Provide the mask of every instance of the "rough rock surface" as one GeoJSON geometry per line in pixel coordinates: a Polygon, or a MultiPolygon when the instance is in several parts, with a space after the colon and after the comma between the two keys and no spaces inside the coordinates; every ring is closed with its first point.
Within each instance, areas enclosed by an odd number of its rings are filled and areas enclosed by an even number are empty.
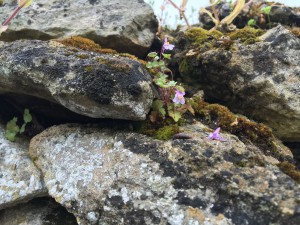
{"type": "Polygon", "coordinates": [[[292,34],[282,26],[279,26],[270,30],[261,37],[262,41],[251,45],[235,44],[229,51],[222,48],[209,50],[203,53],[194,53],[188,56],[189,53],[181,58],[180,72],[184,80],[203,89],[207,98],[211,100],[220,102],[226,105],[233,111],[238,112],[256,120],[264,123],[271,127],[276,135],[284,141],[300,142],[300,39],[292,34]]]}
{"type": "Polygon", "coordinates": [[[3,225],[77,225],[75,217],[71,214],[66,211],[62,206],[50,199],[46,198],[37,198],[25,204],[21,204],[12,208],[7,209],[0,211],[0,224],[3,225]]]}
{"type": "MultiPolygon", "coordinates": [[[[14,40],[26,38],[29,39],[35,39],[48,40],[54,38],[63,38],[73,36],[81,36],[88,37],[104,47],[115,49],[119,51],[131,53],[140,56],[144,56],[153,42],[158,27],[158,23],[151,7],[143,1],[137,0],[112,0],[108,1],[90,0],[71,1],[59,0],[41,0],[34,1],[30,7],[21,10],[20,14],[10,23],[8,31],[2,34],[1,40],[14,40]]],[[[0,21],[5,21],[17,5],[16,1],[4,0],[4,4],[0,6],[0,21]]]]}
{"type": "Polygon", "coordinates": [[[11,43],[0,42],[0,93],[11,93],[34,96],[58,103],[76,113],[95,118],[108,118],[121,119],[140,120],[144,119],[150,108],[153,98],[152,84],[151,77],[138,61],[116,55],[95,53],[64,46],[58,42],[52,41],[40,41],[24,40],[11,43]]]}
{"type": "Polygon", "coordinates": [[[28,201],[36,197],[40,196],[47,195],[47,192],[41,178],[41,173],[35,166],[28,154],[29,140],[19,139],[18,138],[17,142],[11,142],[7,140],[4,135],[5,130],[3,125],[0,125],[0,209],[18,204],[18,203],[28,201]]]}
{"type": "Polygon", "coordinates": [[[184,132],[194,137],[189,140],[177,139],[164,142],[138,134],[119,131],[115,132],[108,130],[77,125],[62,125],[52,127],[33,138],[30,144],[30,156],[36,159],[36,163],[43,173],[45,183],[51,196],[75,215],[79,224],[108,224],[169,224],[173,225],[186,224],[227,224],[246,225],[284,224],[295,225],[299,223],[300,215],[300,186],[289,177],[280,171],[276,165],[278,161],[272,157],[263,155],[260,150],[253,146],[244,144],[232,135],[221,134],[226,141],[220,142],[207,139],[207,128],[198,122],[183,128],[184,132]]]}

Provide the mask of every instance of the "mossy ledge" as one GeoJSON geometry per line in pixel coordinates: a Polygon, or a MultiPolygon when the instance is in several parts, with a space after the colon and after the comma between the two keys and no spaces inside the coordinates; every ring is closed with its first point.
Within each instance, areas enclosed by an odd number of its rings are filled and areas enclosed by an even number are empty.
{"type": "Polygon", "coordinates": [[[285,161],[280,163],[279,162],[278,166],[283,172],[292,178],[298,183],[300,184],[300,173],[298,170],[297,172],[296,166],[288,162],[285,161]]]}
{"type": "Polygon", "coordinates": [[[137,61],[143,65],[144,67],[146,64],[147,63],[143,60],[141,60],[136,57],[135,56],[128,53],[119,53],[115,50],[106,48],[103,48],[98,44],[91,40],[90,39],[78,36],[74,36],[72,37],[59,40],[54,40],[66,46],[73,47],[79,49],[80,49],[91,52],[95,52],[103,54],[112,54],[117,55],[123,57],[129,58],[133,60],[137,61]]]}
{"type": "Polygon", "coordinates": [[[277,159],[281,162],[286,160],[288,161],[292,161],[291,158],[281,153],[281,152],[288,148],[279,142],[274,136],[271,129],[265,125],[261,123],[257,123],[250,120],[244,117],[236,115],[230,111],[227,107],[217,104],[210,104],[197,97],[194,97],[191,102],[197,116],[205,123],[209,126],[214,127],[217,125],[219,127],[223,130],[233,134],[237,136],[244,142],[251,142],[257,146],[262,150],[265,155],[269,155],[277,159]]]}

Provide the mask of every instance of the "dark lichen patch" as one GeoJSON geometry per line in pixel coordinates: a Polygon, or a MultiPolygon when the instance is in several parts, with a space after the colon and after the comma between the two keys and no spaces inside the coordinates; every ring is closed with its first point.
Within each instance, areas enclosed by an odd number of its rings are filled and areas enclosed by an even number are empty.
{"type": "Polygon", "coordinates": [[[265,31],[260,29],[256,29],[252,27],[248,26],[247,26],[242,29],[238,29],[235,31],[229,34],[229,37],[233,40],[239,40],[241,43],[246,44],[254,44],[255,42],[259,42],[260,40],[258,37],[265,33],[265,31]]]}
{"type": "Polygon", "coordinates": [[[300,171],[297,170],[295,165],[292,164],[288,162],[285,161],[280,163],[279,162],[278,166],[283,172],[292,178],[298,183],[300,183],[300,171]]]}
{"type": "Polygon", "coordinates": [[[198,197],[196,197],[192,198],[188,196],[185,192],[179,191],[176,198],[178,202],[178,204],[183,205],[185,205],[196,208],[206,208],[208,205],[209,204],[202,199],[198,197]]]}

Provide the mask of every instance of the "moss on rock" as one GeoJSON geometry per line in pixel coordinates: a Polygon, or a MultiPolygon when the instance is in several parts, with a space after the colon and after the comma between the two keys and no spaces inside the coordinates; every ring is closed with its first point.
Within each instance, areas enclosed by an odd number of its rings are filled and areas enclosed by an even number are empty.
{"type": "Polygon", "coordinates": [[[216,30],[211,31],[203,29],[204,28],[193,28],[185,32],[185,34],[184,34],[188,41],[195,47],[204,47],[202,46],[207,45],[211,46],[212,44],[212,40],[218,39],[224,35],[220,32],[216,30]]]}
{"type": "Polygon", "coordinates": [[[300,171],[297,171],[296,166],[288,162],[285,161],[280,163],[279,162],[278,166],[283,172],[292,178],[298,183],[300,183],[300,171]]]}
{"type": "Polygon", "coordinates": [[[252,44],[261,40],[258,37],[265,33],[265,31],[260,29],[256,29],[252,27],[248,26],[247,26],[242,29],[238,29],[233,32],[229,34],[229,36],[231,39],[232,40],[239,40],[244,44],[252,44]]]}

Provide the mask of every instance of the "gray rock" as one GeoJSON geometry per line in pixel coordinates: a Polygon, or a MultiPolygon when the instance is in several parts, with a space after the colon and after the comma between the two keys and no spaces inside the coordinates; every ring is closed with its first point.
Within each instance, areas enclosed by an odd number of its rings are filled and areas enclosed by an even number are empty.
{"type": "Polygon", "coordinates": [[[220,133],[226,141],[220,142],[208,139],[208,128],[198,123],[181,128],[194,139],[187,140],[179,139],[163,142],[135,133],[121,132],[77,125],[64,125],[52,127],[33,138],[30,144],[30,156],[37,159],[36,163],[43,173],[45,182],[51,196],[76,216],[79,224],[108,224],[169,224],[173,225],[202,224],[232,224],[247,225],[284,224],[295,225],[299,223],[300,197],[300,186],[278,169],[276,159],[262,154],[260,150],[253,146],[244,144],[235,137],[227,134],[220,133]]]}
{"type": "MultiPolygon", "coordinates": [[[[158,27],[158,23],[153,11],[149,5],[140,0],[113,0],[109,1],[89,0],[72,1],[58,0],[40,0],[34,1],[30,7],[21,10],[20,14],[12,21],[7,32],[3,33],[0,40],[16,40],[25,38],[30,39],[34,39],[47,40],[55,38],[63,38],[73,36],[81,36],[88,37],[104,47],[116,49],[121,52],[126,52],[134,54],[138,56],[144,56],[153,42],[158,27]]],[[[5,21],[17,5],[16,1],[7,1],[0,7],[0,21],[5,21]]]]}
{"type": "Polygon", "coordinates": [[[262,41],[251,45],[235,44],[230,50],[218,49],[214,49],[199,53],[196,53],[192,56],[182,56],[180,62],[180,72],[184,80],[204,90],[206,97],[213,101],[221,102],[230,108],[233,112],[238,112],[265,124],[271,127],[276,135],[284,141],[300,142],[300,40],[283,27],[279,26],[270,30],[261,37],[262,41]]]}
{"type": "Polygon", "coordinates": [[[0,42],[0,93],[11,93],[34,96],[58,103],[76,113],[95,118],[110,118],[136,120],[140,120],[144,119],[150,108],[154,97],[152,89],[152,80],[150,75],[138,61],[116,55],[95,53],[64,46],[56,41],[38,41],[24,40],[10,43],[0,42]]]}
{"type": "Polygon", "coordinates": [[[76,219],[73,215],[69,213],[61,206],[57,203],[50,199],[44,198],[37,198],[25,204],[21,204],[12,208],[7,209],[0,211],[0,224],[3,225],[77,225],[76,219]]]}
{"type": "Polygon", "coordinates": [[[39,196],[43,196],[47,195],[47,191],[42,180],[40,171],[35,166],[28,154],[29,141],[24,139],[19,139],[15,142],[11,142],[7,140],[4,135],[5,131],[4,126],[0,124],[0,209],[18,204],[18,203],[28,201],[34,198],[39,196]]]}

